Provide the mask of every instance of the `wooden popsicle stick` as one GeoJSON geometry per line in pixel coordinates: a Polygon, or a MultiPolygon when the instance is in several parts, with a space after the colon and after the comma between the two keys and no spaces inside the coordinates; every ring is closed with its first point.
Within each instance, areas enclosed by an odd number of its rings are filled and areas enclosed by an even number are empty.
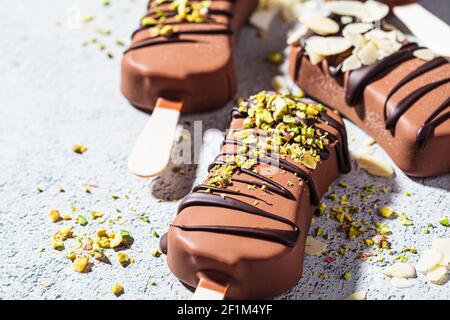
{"type": "Polygon", "coordinates": [[[128,162],[128,167],[133,173],[141,177],[149,177],[157,175],[162,172],[169,162],[178,121],[182,107],[182,102],[168,100],[163,98],[159,98],[149,120],[143,130],[138,137],[132,150],[128,162]]]}
{"type": "Polygon", "coordinates": [[[197,287],[191,300],[223,300],[228,289],[228,285],[225,286],[205,279],[201,278],[197,287]]]}
{"type": "Polygon", "coordinates": [[[424,45],[433,51],[444,56],[450,56],[450,44],[448,40],[450,37],[450,27],[443,21],[418,4],[417,3],[404,5],[393,7],[393,12],[424,45]]]}

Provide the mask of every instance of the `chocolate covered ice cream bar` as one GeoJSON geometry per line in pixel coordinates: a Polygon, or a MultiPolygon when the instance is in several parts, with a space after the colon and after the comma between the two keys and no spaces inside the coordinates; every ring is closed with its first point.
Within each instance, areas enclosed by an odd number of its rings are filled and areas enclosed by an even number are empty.
{"type": "Polygon", "coordinates": [[[123,95],[137,108],[150,110],[154,108],[158,98],[183,102],[182,112],[196,112],[207,111],[222,107],[234,97],[236,89],[236,78],[233,57],[233,47],[240,29],[257,4],[257,0],[234,0],[192,1],[183,0],[169,1],[151,1],[148,6],[148,12],[141,20],[140,27],[132,34],[132,43],[123,56],[121,87],[123,95]]]}
{"type": "Polygon", "coordinates": [[[364,4],[357,1],[334,1],[328,4],[332,14],[328,17],[305,18],[308,31],[296,41],[291,40],[290,74],[296,83],[311,97],[334,108],[358,125],[369,134],[383,147],[400,169],[409,175],[419,177],[434,176],[450,172],[450,66],[448,58],[438,56],[414,43],[408,43],[400,32],[385,24],[383,20],[388,11],[387,6],[370,0],[364,4]],[[362,9],[368,2],[372,8],[371,13],[362,9]],[[357,2],[356,5],[344,4],[350,2],[357,2]]]}
{"type": "Polygon", "coordinates": [[[167,252],[168,264],[173,274],[189,287],[196,288],[201,278],[227,286],[226,298],[237,299],[275,297],[296,284],[302,274],[305,243],[314,210],[332,182],[341,174],[349,171],[350,167],[345,128],[341,118],[335,113],[322,105],[302,98],[271,93],[262,91],[246,100],[241,100],[233,110],[230,128],[223,143],[222,151],[209,167],[209,175],[203,183],[195,187],[192,192],[182,200],[175,218],[161,244],[162,252],[167,252]]]}

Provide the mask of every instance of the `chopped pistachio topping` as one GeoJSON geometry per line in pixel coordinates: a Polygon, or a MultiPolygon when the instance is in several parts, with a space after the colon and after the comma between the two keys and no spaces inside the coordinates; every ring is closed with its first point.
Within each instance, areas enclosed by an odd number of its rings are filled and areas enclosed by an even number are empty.
{"type": "Polygon", "coordinates": [[[277,52],[269,52],[266,56],[266,60],[270,63],[274,65],[280,65],[282,64],[284,60],[282,54],[281,54],[277,52]]]}
{"type": "Polygon", "coordinates": [[[406,214],[403,214],[399,216],[398,219],[402,225],[406,226],[410,226],[414,224],[413,221],[408,218],[406,214]]]}
{"type": "Polygon", "coordinates": [[[112,292],[115,296],[119,296],[123,294],[124,292],[124,288],[121,284],[117,283],[115,284],[114,284],[112,288],[112,292]]]}
{"type": "Polygon", "coordinates": [[[81,225],[81,226],[85,226],[89,223],[88,222],[87,218],[82,215],[79,215],[75,220],[75,222],[81,225]]]}
{"type": "Polygon", "coordinates": [[[347,281],[351,279],[351,273],[349,272],[345,272],[342,277],[347,281]]]}
{"type": "Polygon", "coordinates": [[[79,144],[77,144],[73,146],[73,152],[80,154],[83,154],[86,150],[87,152],[87,147],[83,145],[79,144]]]}
{"type": "Polygon", "coordinates": [[[154,257],[160,257],[161,255],[161,251],[160,253],[159,249],[154,249],[151,251],[151,255],[154,257]]]}
{"type": "Polygon", "coordinates": [[[60,212],[57,210],[51,210],[49,213],[49,217],[52,222],[54,223],[60,220],[61,218],[60,212]]]}
{"type": "Polygon", "coordinates": [[[118,262],[124,267],[128,266],[132,261],[128,254],[127,253],[119,252],[117,255],[118,262]]]}
{"type": "Polygon", "coordinates": [[[398,217],[397,216],[397,215],[391,208],[387,207],[384,207],[379,210],[380,215],[384,217],[385,218],[390,218],[390,219],[398,217]]]}
{"type": "Polygon", "coordinates": [[[86,256],[81,256],[83,257],[78,257],[74,259],[72,266],[74,270],[81,273],[81,272],[85,271],[89,263],[89,258],[86,256]]]}
{"type": "Polygon", "coordinates": [[[450,227],[450,222],[449,218],[443,218],[439,220],[439,222],[442,226],[446,227],[450,227]]]}
{"type": "Polygon", "coordinates": [[[300,163],[305,167],[313,170],[321,160],[321,152],[329,143],[326,133],[317,128],[314,124],[321,121],[319,113],[324,110],[324,106],[320,104],[309,104],[294,96],[271,93],[262,91],[246,100],[238,99],[237,104],[239,112],[246,116],[243,121],[243,129],[233,132],[233,138],[242,144],[237,150],[236,154],[227,156],[225,160],[226,164],[213,166],[207,179],[207,184],[216,187],[223,187],[232,185],[231,177],[238,168],[245,170],[254,170],[259,158],[269,158],[278,155],[283,158],[289,157],[294,161],[300,163]]]}

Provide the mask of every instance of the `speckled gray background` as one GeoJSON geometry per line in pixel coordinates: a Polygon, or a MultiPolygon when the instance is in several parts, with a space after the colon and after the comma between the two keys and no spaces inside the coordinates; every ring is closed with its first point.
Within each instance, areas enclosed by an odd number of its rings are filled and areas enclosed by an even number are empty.
{"type": "MultiPolygon", "coordinates": [[[[187,193],[195,181],[199,181],[205,176],[207,163],[212,159],[222,137],[217,131],[207,131],[204,136],[201,165],[186,165],[186,175],[175,174],[169,167],[160,178],[142,180],[132,175],[126,168],[127,156],[135,138],[147,120],[147,116],[130,107],[119,91],[119,67],[121,48],[114,44],[116,38],[126,40],[145,8],[145,0],[124,1],[112,0],[110,7],[102,7],[102,0],[32,0],[12,1],[0,0],[0,259],[0,299],[114,299],[109,289],[118,281],[125,286],[125,294],[119,299],[186,299],[191,295],[168,270],[164,256],[155,259],[149,252],[159,244],[150,234],[154,230],[162,234],[175,215],[178,200],[187,193]],[[87,216],[91,210],[102,210],[111,218],[118,207],[126,221],[122,228],[130,231],[136,240],[128,253],[137,261],[125,269],[119,266],[112,254],[112,264],[96,264],[89,274],[74,273],[63,253],[51,250],[48,235],[62,227],[49,221],[47,212],[53,208],[69,214],[72,204],[87,216]],[[82,42],[97,36],[116,57],[110,59],[94,45],[83,47],[82,42]],[[92,14],[96,18],[88,25],[74,26],[71,21],[78,11],[82,14],[92,14]],[[70,151],[75,143],[83,143],[90,149],[82,156],[70,151]],[[89,29],[93,26],[112,29],[112,36],[102,36],[89,29]],[[144,223],[133,213],[133,209],[150,217],[151,223],[144,223]],[[83,193],[83,185],[95,184],[91,194],[83,193]],[[121,198],[113,201],[111,194],[118,194],[121,198]],[[37,247],[44,247],[45,251],[38,253],[37,247]],[[160,198],[177,200],[160,202],[160,198]],[[36,192],[39,186],[44,192],[36,192]]],[[[405,229],[397,220],[387,221],[394,233],[390,238],[393,249],[399,251],[405,246],[414,246],[421,252],[430,246],[432,237],[450,236],[450,231],[436,222],[450,212],[450,175],[429,179],[410,179],[396,169],[396,178],[374,178],[362,171],[355,169],[343,178],[351,187],[347,189],[332,187],[340,194],[345,192],[364,208],[373,204],[390,206],[400,213],[406,213],[414,222],[414,226],[405,229]],[[371,200],[361,201],[354,193],[367,184],[386,185],[390,191],[385,194],[377,192],[371,200]],[[435,225],[430,234],[423,234],[419,231],[429,222],[435,225]],[[412,192],[412,196],[406,197],[404,191],[412,192]]],[[[360,262],[356,256],[365,249],[353,241],[348,245],[356,250],[330,264],[323,262],[323,257],[306,257],[304,278],[280,299],[340,299],[356,291],[366,290],[368,299],[450,299],[450,282],[443,286],[431,285],[420,275],[413,288],[401,290],[393,288],[381,272],[384,265],[391,262],[394,256],[387,256],[384,263],[360,262]],[[353,275],[349,282],[339,277],[348,270],[353,275]],[[319,278],[318,273],[327,274],[325,279],[319,278]]],[[[278,68],[263,62],[267,51],[283,51],[287,27],[276,21],[266,39],[257,38],[253,29],[247,28],[242,32],[237,51],[237,65],[239,76],[239,95],[246,95],[267,87],[278,68]]],[[[227,108],[212,113],[184,116],[181,121],[188,129],[195,120],[202,120],[204,129],[214,128],[222,130],[226,127],[227,108]]],[[[321,217],[316,219],[313,229],[320,225],[330,236],[328,251],[333,255],[346,240],[344,234],[338,231],[336,221],[321,217]]],[[[350,147],[357,150],[368,137],[349,123],[350,147]]],[[[358,216],[366,220],[379,221],[380,217],[363,209],[358,216]]],[[[95,230],[96,224],[92,222],[86,227],[75,226],[77,230],[95,230]]],[[[376,153],[388,159],[377,146],[372,146],[376,153]]],[[[409,255],[411,264],[417,261],[417,255],[409,255]]]]}

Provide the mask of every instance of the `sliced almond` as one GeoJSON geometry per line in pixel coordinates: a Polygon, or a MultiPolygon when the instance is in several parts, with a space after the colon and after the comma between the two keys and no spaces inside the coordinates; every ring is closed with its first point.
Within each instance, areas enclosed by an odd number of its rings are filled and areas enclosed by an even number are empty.
{"type": "Polygon", "coordinates": [[[395,29],[396,38],[398,42],[402,42],[406,40],[406,36],[399,30],[395,29]]]}
{"type": "Polygon", "coordinates": [[[321,61],[325,59],[325,56],[318,54],[312,51],[311,51],[310,47],[306,46],[305,50],[307,54],[309,57],[310,62],[314,65],[316,65],[321,62],[321,61]]]}
{"type": "Polygon", "coordinates": [[[367,293],[366,291],[358,291],[346,297],[344,300],[364,300],[366,299],[367,293]]]}
{"type": "Polygon", "coordinates": [[[326,5],[329,10],[333,13],[343,16],[358,16],[360,15],[362,10],[364,10],[363,8],[363,4],[362,2],[354,1],[346,1],[342,0],[344,1],[332,1],[327,3],[326,5]]]}
{"type": "Polygon", "coordinates": [[[440,263],[439,264],[439,265],[447,267],[449,267],[450,263],[450,254],[446,253],[448,254],[443,254],[443,256],[440,263]]]}
{"type": "Polygon", "coordinates": [[[362,153],[353,155],[359,167],[365,170],[370,174],[375,176],[386,177],[391,177],[394,173],[393,169],[389,163],[379,157],[368,154],[362,153]]]}
{"type": "Polygon", "coordinates": [[[278,75],[274,77],[273,77],[271,81],[271,85],[272,89],[278,93],[282,94],[287,95],[291,92],[290,91],[287,84],[285,80],[282,76],[278,75]]]}
{"type": "Polygon", "coordinates": [[[306,240],[305,249],[305,253],[308,255],[315,256],[319,256],[324,252],[326,251],[327,245],[324,243],[310,236],[308,236],[306,240]]]}
{"type": "Polygon", "coordinates": [[[306,50],[313,53],[324,56],[330,56],[338,54],[346,51],[351,48],[352,45],[350,41],[342,37],[332,37],[311,36],[306,42],[306,50]]]}
{"type": "Polygon", "coordinates": [[[304,25],[302,25],[302,26],[289,33],[287,40],[287,44],[290,45],[299,44],[299,42],[300,38],[306,34],[309,28],[304,25]]]}
{"type": "Polygon", "coordinates": [[[353,18],[349,16],[342,16],[340,19],[341,23],[345,25],[349,24],[353,22],[353,18]]]}
{"type": "Polygon", "coordinates": [[[450,239],[442,238],[436,238],[432,240],[432,249],[442,252],[443,254],[450,255],[450,239]]]}
{"type": "Polygon", "coordinates": [[[399,289],[403,289],[412,287],[413,286],[414,286],[413,282],[408,279],[401,278],[397,278],[393,277],[390,282],[393,286],[399,289]]]}
{"type": "Polygon", "coordinates": [[[359,11],[357,13],[358,18],[363,22],[372,22],[379,21],[386,17],[389,13],[389,6],[385,4],[378,2],[379,1],[368,0],[363,4],[363,8],[359,11]]]}
{"type": "Polygon", "coordinates": [[[263,31],[268,31],[271,24],[275,16],[279,11],[279,7],[269,6],[268,8],[260,9],[255,11],[250,18],[250,24],[259,29],[263,31]]]}
{"type": "Polygon", "coordinates": [[[362,64],[367,65],[373,64],[373,63],[377,61],[378,55],[378,51],[377,47],[374,43],[373,41],[369,41],[358,53],[358,57],[362,64]]]}
{"type": "Polygon", "coordinates": [[[424,251],[419,260],[416,266],[416,270],[422,273],[426,273],[428,271],[432,269],[441,262],[443,255],[441,252],[431,249],[433,250],[428,250],[424,251]]]}
{"type": "Polygon", "coordinates": [[[353,42],[354,36],[356,35],[365,33],[369,31],[374,28],[373,24],[367,23],[352,23],[345,26],[342,33],[344,37],[348,39],[353,42]]]}
{"type": "Polygon", "coordinates": [[[327,35],[336,34],[339,30],[339,25],[333,20],[329,18],[321,16],[315,15],[306,15],[306,16],[302,18],[302,22],[310,29],[314,32],[320,35],[327,35]]]}
{"type": "Polygon", "coordinates": [[[342,72],[345,72],[358,69],[362,67],[362,64],[358,57],[355,55],[351,55],[343,61],[342,70],[342,72]]]}
{"type": "Polygon", "coordinates": [[[436,54],[432,51],[428,49],[419,49],[415,51],[414,50],[413,55],[417,58],[425,61],[429,61],[435,58],[436,56],[436,54]]]}
{"type": "Polygon", "coordinates": [[[411,278],[416,278],[416,271],[414,267],[411,264],[407,263],[402,263],[398,262],[394,264],[385,268],[384,272],[383,270],[384,275],[389,276],[387,277],[402,278],[406,279],[411,278]]]}
{"type": "Polygon", "coordinates": [[[439,266],[427,272],[426,279],[435,284],[444,284],[448,279],[448,271],[446,267],[442,266],[439,266]]]}

